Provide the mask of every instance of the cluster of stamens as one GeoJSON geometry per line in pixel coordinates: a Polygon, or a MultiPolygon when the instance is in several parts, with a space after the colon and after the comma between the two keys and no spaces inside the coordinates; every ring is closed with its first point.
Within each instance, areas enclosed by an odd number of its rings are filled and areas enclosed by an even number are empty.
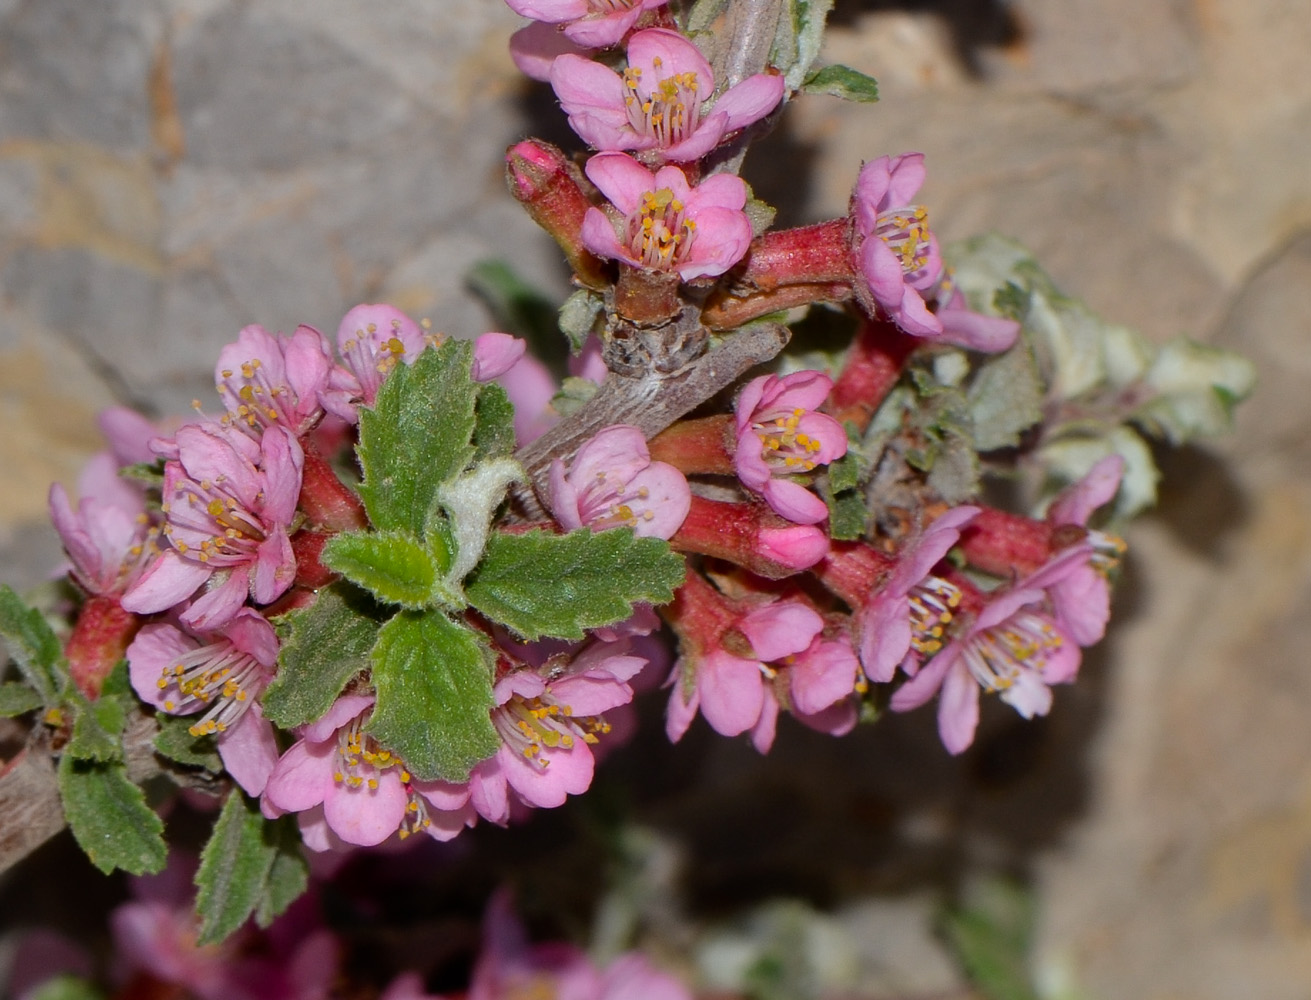
{"type": "Polygon", "coordinates": [[[911,645],[919,654],[930,655],[942,649],[945,628],[953,619],[961,600],[961,590],[951,583],[935,576],[930,576],[909,591],[908,600],[910,611],[911,645]]]}
{"type": "Polygon", "coordinates": [[[399,336],[401,321],[394,318],[391,323],[392,335],[388,337],[380,336],[377,323],[370,323],[365,327],[356,331],[355,336],[341,344],[341,352],[344,363],[361,383],[364,399],[370,402],[375,398],[379,387],[388,374],[403,360],[405,346],[399,336]]]}
{"type": "Polygon", "coordinates": [[[788,416],[779,416],[772,421],[754,423],[753,428],[762,443],[762,458],[777,471],[781,471],[787,474],[812,471],[817,464],[813,456],[822,450],[823,444],[818,438],[799,431],[800,423],[807,411],[802,408],[796,408],[788,416]]]}
{"type": "Polygon", "coordinates": [[[168,519],[162,530],[178,553],[188,559],[223,566],[247,561],[267,538],[258,518],[222,488],[223,481],[221,476],[218,480],[182,480],[178,485],[173,502],[161,505],[168,519]],[[195,546],[173,537],[175,526],[209,536],[195,546]]]}
{"type": "Polygon", "coordinates": [[[225,424],[237,423],[255,431],[280,422],[294,430],[292,409],[296,402],[293,391],[284,383],[275,385],[267,378],[267,370],[262,361],[256,357],[241,364],[239,371],[241,386],[234,391],[231,382],[237,374],[233,369],[223,369],[220,374],[225,381],[216,384],[216,388],[221,397],[229,400],[229,413],[222,418],[225,424]]]}
{"type": "Polygon", "coordinates": [[[1092,554],[1089,561],[1094,570],[1104,577],[1109,576],[1118,566],[1127,548],[1125,542],[1117,536],[1095,530],[1089,530],[1086,539],[1092,546],[1092,554]]]}
{"type": "Polygon", "coordinates": [[[265,669],[252,655],[238,650],[229,639],[218,643],[202,646],[184,655],[173,665],[163,670],[157,684],[160,692],[174,688],[179,696],[177,700],[166,697],[162,704],[166,712],[185,714],[196,705],[210,706],[203,716],[189,728],[190,734],[196,737],[224,732],[242,716],[262,690],[267,677],[265,669]]]}
{"type": "Polygon", "coordinates": [[[640,207],[627,219],[627,241],[632,254],[645,267],[661,270],[672,269],[687,256],[695,238],[696,222],[685,217],[685,204],[667,188],[642,194],[640,207]]]}
{"type": "Polygon", "coordinates": [[[1011,688],[1025,669],[1042,672],[1053,655],[1062,648],[1065,640],[1048,621],[1031,612],[1020,611],[1000,625],[984,630],[970,639],[962,653],[966,664],[976,681],[988,691],[1000,692],[1011,688]]]}
{"type": "Polygon", "coordinates": [[[334,782],[352,790],[366,789],[375,790],[378,786],[377,774],[395,768],[402,783],[409,785],[411,778],[401,759],[390,751],[380,747],[375,739],[362,731],[364,716],[360,715],[337,732],[337,751],[338,763],[333,775],[334,782]]]}
{"type": "Polygon", "coordinates": [[[897,254],[903,273],[910,276],[926,267],[929,261],[930,237],[926,209],[916,204],[879,213],[875,234],[897,254]]]}
{"type": "MultiPolygon", "coordinates": [[[[643,96],[640,91],[642,71],[640,67],[629,67],[623,73],[624,100],[630,125],[639,134],[655,140],[659,146],[666,147],[676,144],[692,134],[699,124],[700,107],[697,98],[697,74],[689,71],[662,78],[647,96],[643,96]]],[[[661,62],[658,56],[654,61],[655,68],[659,69],[661,62]]]]}
{"type": "Polygon", "coordinates": [[[625,497],[627,484],[620,482],[609,483],[607,473],[599,470],[590,492],[589,503],[607,512],[588,520],[589,526],[596,530],[622,526],[636,528],[641,521],[651,521],[656,515],[646,504],[650,499],[650,490],[645,486],[640,486],[630,497],[625,497]]]}
{"type": "Polygon", "coordinates": [[[570,750],[578,739],[589,744],[599,743],[599,736],[610,732],[610,725],[600,716],[574,716],[570,706],[557,704],[549,695],[530,698],[516,696],[492,713],[493,725],[505,743],[544,771],[549,765],[549,758],[544,755],[546,750],[570,750]]]}

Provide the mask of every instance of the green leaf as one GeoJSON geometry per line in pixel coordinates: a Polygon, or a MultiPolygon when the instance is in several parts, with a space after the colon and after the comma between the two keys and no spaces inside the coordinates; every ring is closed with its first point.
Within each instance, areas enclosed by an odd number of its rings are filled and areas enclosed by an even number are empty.
{"type": "Polygon", "coordinates": [[[34,992],[27,994],[28,1000],[103,1000],[103,994],[90,983],[73,975],[65,974],[46,980],[34,992]]]}
{"type": "Polygon", "coordinates": [[[329,539],[322,551],[321,560],[325,566],[369,591],[384,602],[417,609],[432,604],[434,587],[440,573],[432,552],[415,536],[403,530],[341,533],[329,539]]]}
{"type": "Polygon", "coordinates": [[[306,890],[308,883],[308,865],[302,846],[302,840],[293,817],[286,816],[265,827],[266,836],[271,835],[275,848],[275,854],[255,911],[256,923],[261,927],[266,927],[306,890]]]}
{"type": "Polygon", "coordinates": [[[1034,910],[1030,892],[1017,884],[999,879],[990,879],[970,887],[964,903],[948,911],[943,918],[943,928],[948,942],[970,981],[990,1000],[1036,1000],[1038,995],[1028,970],[1034,910]]]}
{"type": "Polygon", "coordinates": [[[535,531],[520,535],[495,533],[489,538],[483,560],[465,589],[469,602],[483,614],[531,641],[543,636],[582,639],[585,629],[610,624],[630,616],[634,602],[665,603],[672,599],[674,587],[682,581],[686,563],[661,539],[635,537],[628,527],[596,533],[584,528],[562,536],[535,531]]]}
{"type": "Polygon", "coordinates": [[[533,356],[558,373],[562,372],[566,358],[565,346],[561,340],[558,325],[558,310],[553,301],[523,278],[506,261],[489,259],[475,263],[466,277],[467,286],[485,304],[492,316],[494,328],[525,339],[533,356]]]}
{"type": "Polygon", "coordinates": [[[272,825],[262,816],[256,800],[247,798],[238,788],[229,793],[202,854],[195,880],[197,888],[196,911],[200,921],[198,944],[203,946],[221,941],[241,927],[256,908],[261,898],[277,852],[267,829],[272,825]]]}
{"type": "Polygon", "coordinates": [[[14,717],[42,706],[42,700],[39,694],[28,685],[18,682],[6,682],[0,685],[0,717],[14,717]]]}
{"type": "Polygon", "coordinates": [[[829,65],[813,72],[806,78],[802,87],[803,92],[815,94],[825,94],[847,100],[865,103],[877,102],[879,98],[877,81],[872,77],[844,65],[829,65]]]}
{"type": "Polygon", "coordinates": [[[368,730],[383,746],[400,756],[419,780],[466,781],[471,768],[494,753],[501,743],[489,719],[493,704],[491,654],[482,638],[471,629],[452,621],[438,610],[422,613],[401,612],[381,629],[372,657],[377,700],[368,730]]]}
{"type": "Polygon", "coordinates": [[[511,455],[516,447],[514,424],[515,409],[504,389],[500,385],[490,383],[482,385],[476,404],[476,428],[474,434],[475,455],[474,462],[511,455]]]}
{"type": "Polygon", "coordinates": [[[58,782],[66,818],[76,840],[96,867],[107,874],[117,868],[133,874],[153,873],[162,870],[167,859],[167,848],[162,836],[163,822],[146,803],[142,789],[129,779],[123,764],[80,761],[65,753],[59,762],[58,782]]]}
{"type": "Polygon", "coordinates": [[[381,386],[374,407],[361,409],[358,454],[365,478],[358,490],[373,525],[380,530],[405,529],[418,538],[438,488],[465,468],[475,453],[470,440],[474,430],[477,387],[470,377],[471,345],[465,341],[449,340],[439,348],[425,351],[410,365],[399,365],[381,386]]]}
{"type": "Polygon", "coordinates": [[[825,496],[829,509],[830,524],[829,531],[832,539],[840,541],[850,541],[859,539],[864,537],[870,512],[868,503],[861,490],[846,490],[825,496]]]}
{"type": "Polygon", "coordinates": [[[784,72],[787,89],[792,92],[800,89],[820,51],[827,18],[835,0],[788,0],[786,10],[780,21],[773,52],[773,64],[784,72]]]}
{"type": "Polygon", "coordinates": [[[192,736],[189,730],[193,722],[192,718],[167,715],[161,713],[156,716],[158,730],[153,742],[156,752],[167,758],[183,765],[202,768],[216,774],[223,770],[221,759],[218,755],[214,736],[208,735],[198,737],[192,736]]]}
{"type": "Polygon", "coordinates": [[[566,335],[572,351],[576,354],[582,350],[588,337],[594,330],[598,319],[604,311],[604,299],[597,293],[583,289],[573,293],[560,308],[558,318],[559,329],[566,335]]]}
{"type": "Polygon", "coordinates": [[[115,697],[103,696],[95,701],[88,701],[79,694],[71,701],[75,713],[70,739],[64,750],[65,754],[79,760],[91,760],[105,762],[121,760],[123,755],[121,736],[126,720],[126,713],[123,703],[115,697]]]}
{"type": "Polygon", "coordinates": [[[1022,338],[1007,351],[988,359],[979,366],[966,394],[967,405],[973,428],[974,446],[981,452],[1019,445],[1022,433],[1042,419],[1043,388],[1037,366],[1027,342],[1022,338]]]}
{"type": "Polygon", "coordinates": [[[445,578],[447,591],[452,594],[460,594],[460,583],[482,558],[494,513],[504,498],[508,484],[523,477],[522,467],[513,459],[503,458],[483,463],[438,490],[438,501],[450,516],[449,523],[455,546],[455,556],[445,578]]]}
{"type": "Polygon", "coordinates": [[[368,594],[345,582],[320,590],[314,605],[288,614],[278,625],[282,642],[278,673],[263,694],[263,706],[266,717],[281,728],[289,728],[316,720],[327,711],[350,679],[369,665],[369,656],[385,613],[381,611],[368,594]]]}
{"type": "Polygon", "coordinates": [[[0,635],[27,682],[40,696],[44,705],[53,707],[58,704],[67,675],[60,642],[40,612],[26,604],[9,585],[0,585],[0,635]]]}

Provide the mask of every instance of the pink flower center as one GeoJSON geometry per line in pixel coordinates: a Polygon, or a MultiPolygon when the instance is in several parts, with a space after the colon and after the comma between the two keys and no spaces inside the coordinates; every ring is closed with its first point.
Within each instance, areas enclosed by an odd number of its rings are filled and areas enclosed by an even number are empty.
{"type": "Polygon", "coordinates": [[[884,211],[878,215],[874,233],[898,255],[903,272],[908,276],[913,276],[927,266],[929,260],[930,236],[927,219],[927,211],[923,206],[911,205],[884,211]]]}
{"type": "Polygon", "coordinates": [[[574,716],[571,707],[559,704],[547,693],[539,697],[525,698],[517,695],[492,713],[493,724],[506,745],[543,770],[549,766],[549,760],[544,754],[544,750],[571,749],[577,740],[592,744],[599,742],[599,736],[609,732],[609,724],[600,716],[574,716]]]}
{"type": "Polygon", "coordinates": [[[298,399],[286,382],[275,384],[269,380],[266,368],[260,358],[254,358],[241,364],[239,372],[227,368],[220,373],[224,381],[215,386],[230,411],[223,419],[225,424],[236,423],[250,429],[255,430],[281,423],[297,432],[301,431],[295,413],[298,399]]]}
{"type": "MultiPolygon", "coordinates": [[[[629,66],[624,72],[625,104],[630,125],[640,135],[652,140],[661,148],[672,146],[694,133],[699,123],[700,103],[697,99],[698,79],[695,72],[688,71],[661,78],[644,96],[641,85],[642,68],[629,66]]],[[[658,56],[652,63],[657,72],[662,66],[658,56]]]]}
{"type": "Polygon", "coordinates": [[[255,557],[259,546],[267,537],[259,519],[222,488],[222,480],[196,482],[190,479],[180,482],[176,494],[185,501],[162,505],[169,521],[162,530],[179,554],[188,559],[221,567],[240,564],[255,557]],[[209,535],[196,545],[173,537],[175,528],[182,528],[198,536],[209,535]]]}
{"type": "Polygon", "coordinates": [[[267,683],[266,670],[253,655],[238,650],[231,641],[226,640],[202,646],[182,655],[175,664],[164,668],[157,683],[160,691],[176,690],[178,701],[167,697],[163,702],[164,711],[176,714],[187,714],[204,706],[210,706],[200,720],[189,728],[190,734],[196,737],[223,732],[243,715],[267,683]]]}
{"type": "Polygon", "coordinates": [[[942,639],[945,627],[952,621],[962,596],[960,590],[949,582],[930,575],[910,590],[908,597],[910,611],[911,645],[914,650],[925,655],[937,652],[943,645],[942,639]]]}
{"type": "Polygon", "coordinates": [[[667,188],[642,194],[640,206],[626,220],[627,243],[632,254],[644,267],[659,270],[672,270],[688,255],[695,237],[696,221],[685,217],[685,205],[667,188]]]}
{"type": "Polygon", "coordinates": [[[655,512],[651,505],[651,492],[645,485],[629,492],[629,484],[603,471],[599,471],[592,482],[585,487],[580,496],[580,517],[584,524],[596,531],[625,526],[635,529],[641,521],[649,522],[655,518],[655,512]]]}
{"type": "Polygon", "coordinates": [[[390,771],[395,771],[407,794],[406,812],[398,829],[399,838],[404,839],[412,833],[428,828],[431,824],[425,803],[412,786],[412,776],[401,758],[380,746],[374,738],[362,730],[372,711],[367,710],[336,732],[336,751],[337,761],[333,776],[334,783],[347,792],[372,791],[378,788],[380,775],[390,771]]]}
{"type": "Polygon", "coordinates": [[[370,323],[341,345],[341,352],[344,365],[355,375],[361,386],[361,398],[367,405],[371,405],[383,380],[403,359],[406,347],[398,335],[402,325],[400,319],[392,319],[392,334],[389,338],[379,331],[376,323],[370,323]]]}
{"type": "Polygon", "coordinates": [[[800,431],[800,422],[807,412],[804,408],[796,408],[791,413],[752,423],[752,427],[762,444],[762,457],[775,473],[785,475],[811,471],[817,466],[813,456],[824,448],[819,438],[800,431]]]}
{"type": "Polygon", "coordinates": [[[985,690],[999,692],[1010,689],[1025,670],[1041,673],[1054,654],[1064,645],[1064,639],[1049,622],[1034,613],[1021,610],[999,625],[984,630],[971,638],[965,645],[962,656],[973,677],[985,690]]]}

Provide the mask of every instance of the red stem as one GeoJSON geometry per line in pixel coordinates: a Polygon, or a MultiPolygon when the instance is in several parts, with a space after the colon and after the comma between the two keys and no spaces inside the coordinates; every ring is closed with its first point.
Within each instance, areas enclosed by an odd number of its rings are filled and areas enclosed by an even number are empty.
{"type": "Polygon", "coordinates": [[[853,343],[844,366],[824,408],[841,423],[851,422],[863,433],[877,410],[900,377],[907,359],[918,345],[915,339],[901,331],[891,322],[883,320],[866,320],[853,343]]]}
{"type": "Polygon", "coordinates": [[[681,421],[672,425],[648,443],[652,460],[668,463],[687,475],[696,474],[711,474],[730,475],[735,473],[731,449],[735,444],[735,418],[730,414],[718,414],[703,418],[681,421]]]}

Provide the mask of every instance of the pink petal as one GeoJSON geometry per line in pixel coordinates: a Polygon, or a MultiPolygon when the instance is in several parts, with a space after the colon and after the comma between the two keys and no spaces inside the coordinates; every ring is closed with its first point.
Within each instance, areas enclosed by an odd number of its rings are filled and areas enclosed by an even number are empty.
{"type": "Polygon", "coordinates": [[[555,59],[564,54],[582,54],[586,49],[571,41],[561,30],[550,24],[536,22],[516,31],[510,38],[509,49],[512,60],[520,71],[532,79],[544,82],[549,81],[551,69],[555,59]]]}
{"type": "Polygon", "coordinates": [[[679,742],[690,726],[697,713],[699,706],[699,694],[694,686],[685,699],[681,680],[675,680],[666,712],[666,735],[672,744],[679,742]]]}
{"type": "Polygon", "coordinates": [[[299,812],[320,804],[334,786],[333,778],[336,761],[336,744],[310,744],[302,740],[291,746],[282,756],[267,779],[263,793],[265,798],[282,812],[299,812]]]}
{"type": "Polygon", "coordinates": [[[584,246],[595,255],[608,259],[622,260],[634,266],[640,266],[640,262],[633,255],[627,247],[618,240],[614,227],[607,215],[598,208],[592,207],[585,213],[580,232],[580,239],[584,246]]]}
{"type": "Polygon", "coordinates": [[[565,27],[565,34],[572,41],[586,48],[606,48],[618,43],[635,23],[641,13],[641,8],[635,7],[630,10],[616,12],[599,17],[588,17],[582,18],[565,27]]]}
{"type": "Polygon", "coordinates": [[[324,817],[332,831],[344,841],[359,846],[374,846],[383,842],[398,830],[406,815],[407,794],[397,775],[389,771],[377,775],[377,789],[349,789],[337,785],[324,799],[324,817]]]}
{"type": "Polygon", "coordinates": [[[894,676],[897,666],[909,651],[912,638],[909,603],[904,593],[900,595],[890,593],[878,595],[870,600],[860,624],[860,660],[869,679],[878,683],[890,681],[894,676]]]}
{"type": "Polygon", "coordinates": [[[616,152],[602,152],[590,158],[585,166],[585,173],[607,199],[626,215],[638,208],[643,194],[659,189],[655,175],[627,154],[616,152]]]}
{"type": "Polygon", "coordinates": [[[780,709],[779,703],[771,688],[767,687],[763,689],[764,699],[759,719],[752,728],[750,738],[753,746],[760,754],[767,754],[771,748],[776,735],[777,721],[780,709]]]}
{"type": "Polygon", "coordinates": [[[248,795],[257,796],[262,794],[269,778],[279,760],[277,743],[273,727],[263,716],[259,703],[254,703],[237,722],[217,737],[217,747],[225,769],[248,795]]]}
{"type": "Polygon", "coordinates": [[[194,601],[179,617],[184,624],[197,631],[214,631],[231,621],[243,605],[249,592],[249,570],[247,566],[239,566],[214,576],[221,581],[194,601]]]}
{"type": "Polygon", "coordinates": [[[784,96],[785,84],[782,76],[764,73],[754,75],[727,90],[716,99],[713,112],[728,114],[727,131],[735,131],[762,119],[776,108],[784,96]]]}
{"type": "Polygon", "coordinates": [[[480,335],[475,341],[471,375],[474,381],[482,383],[490,381],[507,372],[525,354],[527,347],[526,341],[501,332],[490,332],[480,335]]]}
{"type": "Polygon", "coordinates": [[[640,537],[671,538],[682,525],[690,509],[690,489],[686,479],[680,471],[667,463],[654,462],[633,477],[629,484],[628,495],[643,490],[647,491],[646,498],[633,503],[635,507],[639,502],[644,511],[651,514],[650,519],[640,515],[634,533],[640,537]]]}
{"type": "Polygon", "coordinates": [[[789,668],[789,692],[792,703],[797,712],[804,715],[815,715],[853,693],[858,673],[859,665],[855,655],[849,644],[841,641],[815,641],[789,668]]]}
{"type": "Polygon", "coordinates": [[[823,629],[823,619],[811,607],[796,601],[781,601],[750,611],[737,626],[750,642],[753,652],[760,661],[775,662],[808,649],[814,637],[823,629]]]}
{"type": "Polygon", "coordinates": [[[714,81],[710,65],[694,44],[677,32],[666,29],[647,29],[634,33],[628,41],[627,52],[629,66],[640,68],[642,76],[641,92],[648,94],[654,91],[660,81],[686,73],[696,75],[696,100],[703,103],[713,93],[714,81]]]}
{"type": "Polygon", "coordinates": [[[682,280],[690,281],[700,277],[711,277],[721,275],[733,267],[744,257],[752,239],[750,222],[742,211],[727,208],[712,207],[701,209],[696,215],[697,237],[687,255],[677,269],[682,280]]]}
{"type": "Polygon", "coordinates": [[[1052,503],[1047,516],[1051,524],[1067,524],[1086,525],[1093,511],[1111,501],[1118,490],[1124,467],[1124,460],[1118,453],[1104,457],[1094,464],[1085,476],[1058,496],[1052,503]]]}
{"type": "Polygon", "coordinates": [[[809,525],[797,525],[789,528],[768,528],[760,530],[757,540],[758,550],[768,559],[795,570],[807,569],[821,560],[829,552],[829,537],[821,530],[809,525]]]}
{"type": "MultiPolygon", "coordinates": [[[[889,704],[893,711],[902,712],[913,710],[928,702],[938,691],[944,682],[944,678],[959,658],[961,651],[961,639],[950,643],[930,659],[926,665],[892,694],[889,704]]],[[[968,670],[962,665],[960,669],[969,678],[968,670]]]]}
{"type": "Polygon", "coordinates": [[[927,172],[924,163],[924,154],[916,152],[910,152],[892,158],[889,162],[889,181],[886,195],[887,207],[894,208],[911,204],[925,181],[927,172]]]}
{"type": "Polygon", "coordinates": [[[979,717],[979,687],[961,661],[953,666],[943,681],[938,712],[939,733],[945,747],[953,755],[961,753],[972,744],[979,717]]]}
{"type": "Polygon", "coordinates": [[[751,728],[759,718],[764,704],[763,681],[759,662],[738,658],[719,650],[707,656],[697,665],[697,687],[700,698],[700,713],[720,735],[735,736],[751,728]]]}
{"type": "Polygon", "coordinates": [[[554,808],[562,805],[570,794],[582,794],[590,786],[594,770],[594,757],[586,744],[579,740],[569,749],[544,747],[540,753],[550,763],[544,767],[539,763],[506,746],[501,747],[497,755],[507,782],[526,803],[541,808],[554,808]]]}
{"type": "Polygon", "coordinates": [[[555,518],[567,532],[582,527],[583,522],[580,513],[578,492],[573,487],[563,462],[557,457],[551,465],[548,502],[552,513],[555,518]]]}
{"type": "Polygon", "coordinates": [[[120,603],[124,609],[137,614],[150,614],[160,612],[175,606],[192,594],[211,577],[213,571],[203,564],[182,558],[175,550],[170,549],[163,552],[124,595],[120,603]]]}
{"type": "Polygon", "coordinates": [[[129,678],[134,690],[142,700],[158,708],[163,708],[162,692],[158,683],[164,671],[177,663],[179,657],[196,649],[198,642],[170,624],[152,623],[143,626],[128,647],[126,654],[129,667],[129,678]]]}
{"type": "Polygon", "coordinates": [[[822,521],[829,515],[826,503],[804,486],[786,479],[772,477],[765,484],[762,492],[766,501],[773,510],[782,517],[796,524],[811,525],[822,521]]]}

